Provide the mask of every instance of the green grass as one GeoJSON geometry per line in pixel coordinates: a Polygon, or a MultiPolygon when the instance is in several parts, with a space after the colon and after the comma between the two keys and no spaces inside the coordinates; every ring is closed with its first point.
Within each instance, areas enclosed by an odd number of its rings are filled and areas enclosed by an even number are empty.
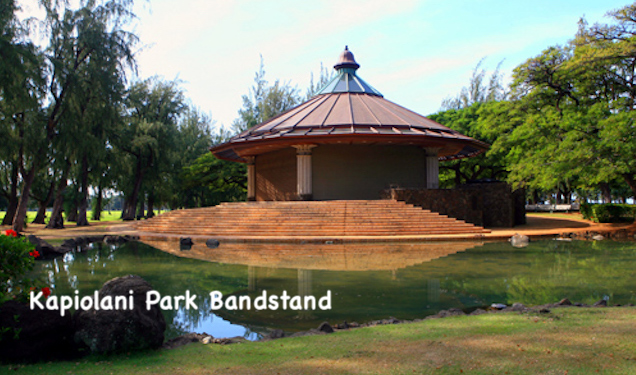
{"type": "Polygon", "coordinates": [[[366,328],[326,335],[222,346],[195,344],[171,350],[149,351],[109,357],[93,357],[71,362],[47,363],[28,365],[1,365],[0,370],[20,374],[77,374],[81,373],[102,374],[215,374],[219,373],[248,374],[455,374],[463,373],[478,374],[636,374],[636,308],[555,309],[550,314],[490,314],[473,317],[456,317],[423,321],[419,323],[366,328]]]}
{"type": "MultiPolygon", "coordinates": [[[[120,220],[121,214],[121,210],[115,210],[111,211],[102,211],[101,220],[91,220],[92,211],[88,211],[87,215],[89,222],[110,221],[116,221],[120,220]]],[[[27,211],[27,224],[30,224],[34,220],[37,213],[36,211],[27,211]]],[[[0,221],[3,220],[6,213],[5,211],[0,211],[0,221]]],[[[51,213],[47,213],[47,223],[51,213]]],[[[64,212],[63,215],[66,221],[66,215],[64,212]]]]}
{"type": "Polygon", "coordinates": [[[526,212],[527,216],[541,217],[550,218],[574,219],[579,220],[583,220],[582,216],[579,212],[565,213],[556,212],[552,213],[546,212],[526,212]]]}

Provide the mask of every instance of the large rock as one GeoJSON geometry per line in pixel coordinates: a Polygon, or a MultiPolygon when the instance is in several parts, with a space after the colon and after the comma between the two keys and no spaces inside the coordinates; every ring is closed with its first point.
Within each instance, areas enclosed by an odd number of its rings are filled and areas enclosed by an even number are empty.
{"type": "Polygon", "coordinates": [[[334,330],[331,325],[327,322],[322,322],[318,328],[319,331],[327,333],[333,333],[334,331],[334,330]]]}
{"type": "Polygon", "coordinates": [[[73,341],[73,334],[74,330],[72,318],[69,316],[61,317],[57,311],[42,310],[35,307],[32,311],[28,305],[14,301],[9,301],[0,306],[0,326],[2,330],[0,334],[0,361],[13,362],[31,362],[55,360],[68,360],[79,356],[78,348],[73,341]]]}
{"type": "Polygon", "coordinates": [[[131,275],[113,279],[105,283],[99,292],[100,300],[106,296],[125,296],[128,300],[129,291],[133,290],[134,308],[125,310],[98,310],[92,309],[85,311],[78,311],[75,315],[77,330],[75,334],[75,340],[84,344],[89,347],[92,353],[108,353],[161,347],[163,343],[166,324],[160,308],[155,304],[150,310],[145,309],[146,293],[152,289],[151,285],[139,276],[131,275]]]}
{"type": "Polygon", "coordinates": [[[65,252],[60,250],[47,242],[39,238],[34,235],[28,235],[27,238],[29,242],[35,246],[35,250],[39,252],[40,256],[38,259],[44,260],[51,259],[64,255],[65,252]]]}

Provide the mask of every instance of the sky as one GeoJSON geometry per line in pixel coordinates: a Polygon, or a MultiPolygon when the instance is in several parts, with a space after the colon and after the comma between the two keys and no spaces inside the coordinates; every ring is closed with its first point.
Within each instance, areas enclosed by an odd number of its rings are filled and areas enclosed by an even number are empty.
{"type": "Polygon", "coordinates": [[[475,66],[484,58],[483,67],[492,72],[501,61],[501,70],[509,79],[512,69],[550,46],[567,43],[576,33],[579,19],[583,17],[590,23],[608,23],[607,11],[629,5],[627,1],[603,0],[442,0],[291,1],[271,0],[266,1],[194,0],[138,0],[134,8],[138,18],[134,26],[143,46],[137,53],[139,79],[157,75],[169,80],[180,79],[187,96],[195,106],[212,117],[217,126],[230,126],[242,104],[241,97],[249,92],[262,55],[267,81],[288,82],[305,94],[312,72],[317,79],[322,64],[331,70],[346,44],[360,66],[358,75],[383,94],[385,98],[423,115],[437,113],[443,99],[457,95],[468,83],[475,66]]]}

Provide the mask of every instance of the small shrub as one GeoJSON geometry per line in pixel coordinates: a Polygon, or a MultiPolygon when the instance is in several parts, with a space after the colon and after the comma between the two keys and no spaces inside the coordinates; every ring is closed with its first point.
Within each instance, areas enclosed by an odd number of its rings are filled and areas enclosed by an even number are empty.
{"type": "Polygon", "coordinates": [[[11,299],[15,299],[26,300],[29,291],[35,286],[32,280],[24,278],[25,274],[33,269],[36,258],[40,256],[33,245],[24,237],[18,237],[16,233],[12,230],[6,230],[3,235],[0,235],[0,304],[11,299]]]}
{"type": "Polygon", "coordinates": [[[582,203],[580,206],[580,212],[584,220],[593,220],[593,205],[588,203],[582,203]]]}
{"type": "Polygon", "coordinates": [[[581,204],[581,213],[584,219],[593,221],[599,223],[626,222],[634,221],[636,214],[636,206],[623,204],[581,204]]]}

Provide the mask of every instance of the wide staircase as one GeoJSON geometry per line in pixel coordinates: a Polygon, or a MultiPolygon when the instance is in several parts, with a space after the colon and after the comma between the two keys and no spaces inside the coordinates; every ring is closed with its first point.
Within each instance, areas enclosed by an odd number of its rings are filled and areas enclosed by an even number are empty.
{"type": "Polygon", "coordinates": [[[346,201],[309,201],[239,202],[225,203],[212,207],[176,210],[136,223],[136,230],[143,232],[180,235],[200,235],[222,237],[322,236],[397,236],[457,235],[490,233],[483,228],[399,201],[391,200],[380,200],[358,201],[348,200],[346,201]]]}

